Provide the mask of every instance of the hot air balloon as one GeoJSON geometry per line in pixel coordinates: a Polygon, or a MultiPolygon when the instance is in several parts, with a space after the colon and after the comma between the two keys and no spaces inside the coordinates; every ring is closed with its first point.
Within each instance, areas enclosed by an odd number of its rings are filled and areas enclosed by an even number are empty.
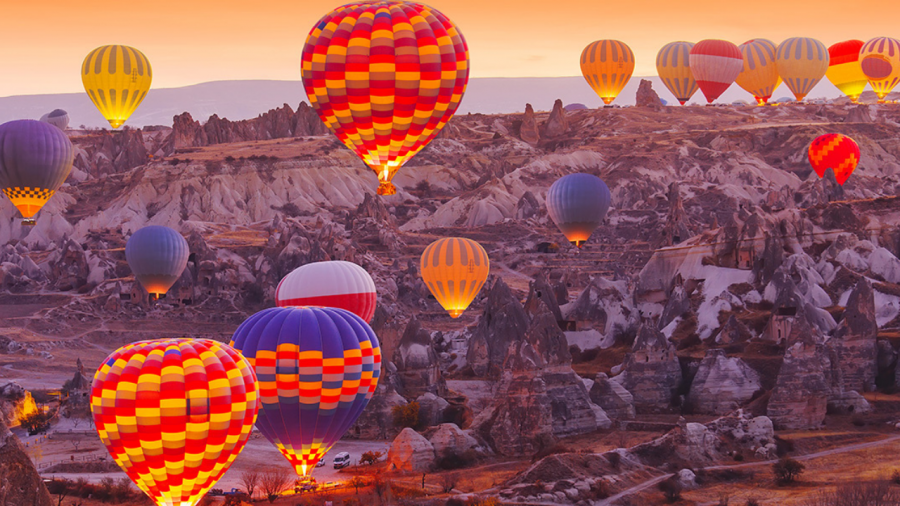
{"type": "Polygon", "coordinates": [[[857,103],[859,97],[864,90],[868,80],[862,69],[859,57],[864,42],[859,40],[849,40],[837,43],[829,47],[829,66],[826,75],[830,82],[849,98],[853,103],[857,103]]]}
{"type": "Polygon", "coordinates": [[[667,44],[658,52],[656,63],[658,74],[664,84],[680,103],[683,106],[693,95],[697,91],[698,87],[690,68],[690,50],[695,44],[681,41],[667,44]]]}
{"type": "Polygon", "coordinates": [[[152,71],[149,61],[143,53],[132,47],[121,45],[107,45],[96,48],[88,54],[83,63],[81,71],[84,88],[97,108],[114,129],[120,127],[138,107],[149,91],[152,79],[152,71]]]}
{"type": "Polygon", "coordinates": [[[778,72],[799,103],[805,98],[825,75],[829,67],[830,58],[827,47],[821,42],[815,39],[802,37],[795,37],[783,41],[777,48],[776,59],[778,72]]]}
{"type": "Polygon", "coordinates": [[[93,380],[90,404],[97,432],[112,457],[132,481],[159,506],[193,506],[215,485],[245,446],[257,414],[257,381],[250,364],[231,347],[211,340],[181,339],[163,339],[128,344],[115,351],[102,363],[93,380]]]}
{"type": "Polygon", "coordinates": [[[189,255],[189,248],[187,242],[182,235],[170,228],[162,226],[146,226],[136,231],[129,239],[126,244],[126,259],[136,278],[143,286],[148,293],[159,296],[165,294],[178,279],[186,267],[189,255]]]}
{"type": "Polygon", "coordinates": [[[50,124],[64,131],[67,129],[69,121],[69,117],[66,111],[59,109],[55,109],[55,110],[42,116],[40,121],[50,124]]]}
{"type": "Polygon", "coordinates": [[[31,225],[35,223],[33,217],[64,182],[70,173],[74,159],[74,148],[66,135],[59,129],[47,123],[31,120],[16,120],[0,125],[0,188],[18,209],[24,219],[22,224],[31,225]]]}
{"type": "Polygon", "coordinates": [[[486,281],[490,270],[490,265],[488,255],[481,245],[475,241],[465,238],[443,238],[429,244],[421,256],[420,265],[422,279],[436,299],[452,318],[458,318],[471,303],[486,281]]]}
{"type": "Polygon", "coordinates": [[[714,39],[708,39],[701,41],[694,45],[690,52],[690,67],[699,87],[710,104],[715,100],[731,85],[741,72],[743,65],[743,59],[740,49],[732,43],[727,41],[714,39]]]}
{"type": "Polygon", "coordinates": [[[264,436],[278,448],[300,476],[306,476],[358,418],[375,392],[381,368],[381,350],[374,332],[361,318],[344,309],[311,307],[269,308],[251,316],[235,332],[231,343],[253,366],[259,380],[260,406],[257,427],[264,436]]]}
{"type": "Polygon", "coordinates": [[[275,297],[277,307],[300,306],[324,306],[345,309],[355,314],[367,322],[371,321],[376,307],[376,287],[370,275],[361,267],[355,263],[343,261],[327,261],[307,264],[294,270],[283,278],[276,289],[275,297]]]}
{"type": "Polygon", "coordinates": [[[743,69],[736,79],[736,83],[747,92],[753,95],[759,105],[765,105],[775,90],[781,82],[776,63],[776,44],[766,39],[752,39],[739,46],[743,59],[743,69]]]}
{"type": "Polygon", "coordinates": [[[862,69],[878,99],[879,103],[883,103],[885,98],[900,81],[900,41],[887,37],[879,37],[870,40],[861,48],[859,56],[862,69]]]}
{"type": "Polygon", "coordinates": [[[302,53],[302,77],[304,88],[312,105],[326,126],[376,173],[379,181],[378,195],[392,195],[397,191],[391,180],[400,167],[428,144],[446,124],[457,110],[467,85],[469,70],[468,48],[463,35],[450,20],[437,10],[421,4],[403,1],[372,1],[346,4],[325,15],[311,30],[302,53]]]}
{"type": "Polygon", "coordinates": [[[604,219],[611,204],[611,194],[606,184],[599,178],[591,174],[577,173],[567,175],[555,181],[548,191],[546,201],[550,217],[570,242],[580,248],[604,219]]]}
{"type": "Polygon", "coordinates": [[[858,165],[860,158],[860,149],[854,140],[841,134],[832,133],[820,136],[813,141],[809,148],[808,157],[811,165],[820,178],[824,177],[826,170],[833,169],[838,184],[843,185],[858,165]]]}
{"type": "Polygon", "coordinates": [[[625,43],[615,40],[599,40],[588,45],[582,52],[580,62],[582,74],[588,83],[607,106],[611,103],[623,89],[632,75],[635,65],[635,60],[633,52],[625,43]]]}

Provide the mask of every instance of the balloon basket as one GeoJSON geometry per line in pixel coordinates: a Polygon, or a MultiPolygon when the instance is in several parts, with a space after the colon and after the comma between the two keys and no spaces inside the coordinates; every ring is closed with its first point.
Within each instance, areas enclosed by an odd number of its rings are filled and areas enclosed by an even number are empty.
{"type": "Polygon", "coordinates": [[[377,195],[388,196],[396,194],[397,190],[395,186],[390,182],[381,182],[377,190],[377,195]]]}
{"type": "Polygon", "coordinates": [[[36,225],[36,220],[32,218],[27,218],[22,220],[21,225],[31,227],[36,225]]]}

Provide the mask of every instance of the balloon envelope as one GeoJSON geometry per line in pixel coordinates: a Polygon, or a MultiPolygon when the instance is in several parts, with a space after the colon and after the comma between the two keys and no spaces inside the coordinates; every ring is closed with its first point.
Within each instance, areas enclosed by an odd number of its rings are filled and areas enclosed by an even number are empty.
{"type": "Polygon", "coordinates": [[[459,317],[474,299],[486,281],[490,270],[489,258],[483,247],[475,241],[465,238],[442,238],[428,245],[421,256],[420,263],[422,279],[441,306],[454,318],[459,317]]]}
{"type": "Polygon", "coordinates": [[[683,106],[699,88],[690,69],[690,51],[694,43],[680,41],[667,44],[658,52],[656,63],[658,74],[664,84],[680,103],[683,106]]]}
{"type": "Polygon", "coordinates": [[[547,193],[547,206],[550,217],[570,242],[579,247],[585,242],[604,219],[611,204],[611,194],[606,184],[599,178],[591,174],[578,173],[565,176],[554,182],[547,193]]]}
{"type": "Polygon", "coordinates": [[[324,306],[345,309],[355,314],[367,322],[371,321],[375,311],[377,299],[375,284],[370,275],[361,267],[355,263],[343,261],[327,261],[307,264],[296,269],[283,278],[276,289],[275,297],[277,307],[298,306],[324,306]]]}
{"type": "Polygon", "coordinates": [[[31,120],[17,120],[0,125],[0,186],[5,194],[19,210],[23,217],[28,219],[34,216],[64,182],[70,173],[74,159],[74,147],[65,134],[59,129],[47,123],[31,120]]]}
{"type": "Polygon", "coordinates": [[[743,67],[743,58],[740,50],[736,45],[728,41],[713,39],[699,41],[690,51],[690,67],[699,87],[710,104],[717,99],[734,81],[740,73],[743,67]]]}
{"type": "Polygon", "coordinates": [[[776,45],[771,41],[764,39],[752,39],[739,46],[743,59],[743,69],[735,81],[739,86],[754,96],[758,105],[765,105],[775,90],[781,82],[776,63],[776,45]]]}
{"type": "Polygon", "coordinates": [[[887,37],[879,37],[870,40],[864,44],[859,54],[862,70],[881,103],[888,94],[900,81],[900,41],[887,37]]]}
{"type": "Polygon", "coordinates": [[[138,230],[131,236],[126,244],[126,259],[136,278],[149,293],[158,295],[165,294],[178,279],[186,267],[189,256],[189,248],[187,242],[181,234],[170,228],[162,226],[147,226],[138,230]]]}
{"type": "Polygon", "coordinates": [[[152,78],[152,71],[149,61],[142,52],[132,47],[121,45],[105,45],[95,49],[86,56],[81,69],[82,80],[85,89],[94,104],[114,129],[120,127],[138,107],[150,89],[152,78]]]}
{"type": "Polygon", "coordinates": [[[855,103],[865,88],[868,80],[862,69],[859,57],[864,42],[859,40],[850,40],[837,43],[829,47],[829,66],[826,75],[830,82],[855,103]]]}
{"type": "Polygon", "coordinates": [[[300,307],[269,308],[251,316],[235,332],[231,344],[253,365],[259,381],[260,405],[257,427],[264,436],[277,447],[301,476],[307,475],[358,418],[375,392],[381,368],[381,350],[375,334],[363,320],[346,310],[334,308],[300,307]]]}
{"type": "Polygon", "coordinates": [[[399,168],[428,144],[448,122],[457,109],[467,86],[469,70],[467,45],[463,35],[449,19],[436,9],[417,3],[402,1],[351,2],[325,15],[311,30],[302,53],[302,75],[303,85],[311,104],[327,127],[375,172],[380,183],[378,194],[391,195],[397,191],[390,181],[399,168]]]}
{"type": "Polygon", "coordinates": [[[815,39],[803,37],[794,37],[786,40],[779,44],[776,55],[778,73],[792,92],[798,102],[803,100],[825,75],[829,67],[830,58],[827,47],[821,42],[815,39]]]}
{"type": "Polygon", "coordinates": [[[215,485],[244,447],[257,414],[257,382],[250,364],[231,347],[211,340],[165,339],[128,344],[115,351],[102,363],[93,380],[90,405],[97,432],[112,457],[134,483],[160,506],[194,505],[215,485]]]}
{"type": "Polygon", "coordinates": [[[40,121],[51,124],[51,125],[55,126],[61,130],[65,131],[69,122],[69,117],[66,111],[59,109],[55,110],[40,117],[40,121]]]}
{"type": "Polygon", "coordinates": [[[832,169],[839,184],[843,185],[858,165],[860,158],[860,149],[854,140],[841,134],[832,133],[823,135],[814,140],[808,151],[808,156],[810,163],[820,178],[824,176],[827,169],[832,169]]]}
{"type": "Polygon", "coordinates": [[[623,42],[615,40],[599,40],[590,44],[583,50],[580,61],[582,73],[587,82],[607,106],[615,99],[625,86],[632,75],[635,65],[635,59],[632,50],[623,42]]]}

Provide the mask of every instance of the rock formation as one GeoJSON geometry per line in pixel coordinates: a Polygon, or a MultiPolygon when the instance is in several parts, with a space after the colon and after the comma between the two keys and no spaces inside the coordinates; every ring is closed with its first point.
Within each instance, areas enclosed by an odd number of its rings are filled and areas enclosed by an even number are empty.
{"type": "Polygon", "coordinates": [[[613,380],[621,383],[633,396],[635,409],[639,413],[651,413],[668,411],[672,407],[676,392],[682,380],[682,372],[678,359],[675,354],[675,348],[651,322],[647,321],[641,326],[632,348],[631,353],[627,354],[623,364],[621,378],[617,377],[613,380]]]}
{"type": "Polygon", "coordinates": [[[533,108],[531,104],[526,104],[525,112],[521,124],[519,132],[519,137],[524,141],[530,144],[537,144],[540,140],[540,132],[533,108]]]}
{"type": "Polygon", "coordinates": [[[846,123],[872,123],[873,121],[870,112],[870,107],[865,104],[858,104],[850,109],[849,113],[845,120],[846,123]]]}
{"type": "Polygon", "coordinates": [[[403,429],[393,441],[388,453],[387,460],[392,468],[407,472],[423,472],[430,471],[434,464],[435,458],[435,451],[431,442],[413,429],[408,427],[403,429]]]}
{"type": "Polygon", "coordinates": [[[468,451],[477,447],[478,443],[473,437],[462,430],[456,424],[446,423],[438,426],[437,430],[432,434],[429,440],[433,447],[435,455],[439,459],[454,455],[459,456],[468,451]]]}
{"type": "Polygon", "coordinates": [[[17,437],[10,432],[5,422],[0,418],[0,498],[3,504],[29,506],[50,506],[54,504],[41,478],[17,437]]]}
{"type": "Polygon", "coordinates": [[[828,397],[831,389],[825,373],[831,368],[824,346],[818,343],[813,329],[805,319],[799,319],[792,324],[801,338],[789,345],[773,391],[767,407],[767,415],[779,429],[809,429],[821,427],[826,414],[828,397]]]}
{"type": "Polygon", "coordinates": [[[652,88],[652,82],[643,78],[639,85],[636,95],[636,107],[647,107],[655,109],[661,109],[663,105],[658,95],[652,88]]]}
{"type": "Polygon", "coordinates": [[[632,394],[619,383],[615,381],[611,381],[605,373],[598,373],[590,390],[590,397],[593,402],[602,408],[610,419],[615,420],[624,420],[633,419],[635,416],[634,400],[632,394]]]}
{"type": "Polygon", "coordinates": [[[544,128],[544,137],[551,139],[562,137],[569,131],[569,124],[566,115],[566,111],[563,107],[562,100],[558,99],[554,102],[554,105],[544,128]]]}
{"type": "Polygon", "coordinates": [[[875,384],[877,352],[876,337],[878,329],[875,316],[874,290],[866,279],[861,278],[850,295],[844,311],[842,319],[828,344],[835,352],[844,390],[864,392],[874,390],[875,384]]]}
{"type": "Polygon", "coordinates": [[[659,246],[672,246],[692,236],[689,220],[683,206],[683,202],[678,181],[674,182],[669,185],[668,200],[668,211],[665,224],[662,233],[662,242],[659,246]]]}
{"type": "Polygon", "coordinates": [[[434,350],[430,334],[423,328],[414,315],[409,322],[397,348],[393,355],[393,363],[396,368],[396,375],[400,389],[398,393],[408,398],[413,399],[425,393],[446,395],[446,385],[440,369],[437,356],[434,350]]]}
{"type": "Polygon", "coordinates": [[[760,388],[760,381],[758,373],[747,365],[744,361],[738,358],[728,358],[723,349],[709,349],[700,364],[692,382],[687,399],[688,404],[695,413],[714,414],[720,415],[725,414],[747,403],[760,388]]]}
{"type": "Polygon", "coordinates": [[[521,303],[517,300],[503,280],[498,278],[488,292],[486,306],[469,341],[466,362],[477,376],[496,375],[502,370],[510,345],[525,335],[529,325],[529,319],[521,303]]]}

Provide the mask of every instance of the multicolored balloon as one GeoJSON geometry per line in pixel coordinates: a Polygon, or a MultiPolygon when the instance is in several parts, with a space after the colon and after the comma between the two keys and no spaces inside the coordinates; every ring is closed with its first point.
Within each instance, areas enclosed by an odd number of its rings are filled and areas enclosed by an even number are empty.
{"type": "Polygon", "coordinates": [[[812,38],[800,37],[795,37],[786,40],[779,44],[776,55],[778,73],[792,92],[798,102],[803,100],[826,74],[829,67],[830,59],[828,50],[824,43],[812,38]]]}
{"type": "Polygon", "coordinates": [[[357,315],[365,321],[370,322],[374,315],[377,301],[376,287],[370,275],[361,267],[355,263],[343,261],[326,261],[307,264],[296,269],[283,278],[276,289],[275,297],[277,307],[302,306],[321,306],[345,309],[357,315]]]}
{"type": "Polygon", "coordinates": [[[611,194],[606,184],[599,178],[591,174],[577,173],[567,175],[559,179],[552,184],[547,194],[547,206],[550,217],[570,242],[580,249],[592,233],[602,222],[606,215],[611,204],[611,194]]]}
{"type": "Polygon", "coordinates": [[[47,123],[33,120],[16,120],[0,125],[0,188],[22,215],[24,224],[34,225],[33,216],[40,210],[66,180],[71,170],[74,159],[74,147],[66,135],[58,128],[47,123]]]}
{"type": "Polygon", "coordinates": [[[81,71],[84,88],[97,108],[114,129],[119,128],[134,112],[146,96],[150,88],[152,79],[152,71],[149,61],[142,52],[132,47],[121,45],[107,45],[96,48],[88,54],[83,63],[81,71]]]}
{"type": "Polygon", "coordinates": [[[115,351],[102,363],[93,380],[90,405],[97,432],[112,457],[132,481],[159,506],[193,506],[219,481],[245,446],[257,415],[257,381],[250,363],[229,346],[210,340],[182,339],[163,339],[128,344],[115,351]]]}
{"type": "Polygon", "coordinates": [[[864,44],[859,55],[862,69],[867,78],[870,85],[875,92],[879,103],[883,103],[886,97],[900,81],[900,41],[887,37],[879,37],[870,40],[864,44]]]}
{"type": "Polygon", "coordinates": [[[699,89],[690,67],[690,52],[694,44],[689,42],[680,41],[667,44],[658,52],[656,63],[658,74],[663,83],[683,106],[693,95],[699,89]]]}
{"type": "Polygon", "coordinates": [[[739,48],[734,44],[728,41],[713,39],[699,41],[690,51],[690,68],[699,87],[710,104],[715,100],[733,83],[740,73],[743,67],[743,57],[739,48]]]}
{"type": "Polygon", "coordinates": [[[849,40],[834,44],[828,48],[829,54],[829,66],[826,76],[832,84],[850,99],[852,103],[857,103],[859,97],[864,90],[868,81],[860,62],[860,51],[865,43],[861,40],[849,40]]]}
{"type": "Polygon", "coordinates": [[[580,63],[582,73],[587,82],[607,106],[615,99],[625,86],[632,75],[635,65],[635,59],[632,50],[623,42],[615,40],[599,40],[588,45],[581,54],[580,63]]]}
{"type": "Polygon", "coordinates": [[[457,110],[467,85],[469,72],[469,59],[466,41],[456,26],[438,10],[421,4],[404,1],[371,1],[346,4],[326,14],[311,30],[302,53],[302,81],[311,104],[327,127],[375,172],[379,181],[378,195],[392,195],[397,191],[391,180],[400,167],[433,140],[457,110]]]}
{"type": "Polygon", "coordinates": [[[126,259],[136,278],[143,286],[147,292],[158,296],[166,293],[180,277],[186,266],[190,254],[188,243],[180,233],[168,227],[160,226],[147,226],[136,231],[127,241],[125,250],[126,259]]]}
{"type": "Polygon", "coordinates": [[[759,106],[765,105],[781,82],[776,63],[776,44],[766,39],[752,39],[738,46],[743,56],[743,68],[735,82],[746,91],[754,96],[759,106]]]}
{"type": "Polygon", "coordinates": [[[381,350],[374,332],[361,318],[344,309],[309,307],[269,308],[251,316],[235,332],[231,344],[253,365],[259,381],[260,405],[257,427],[264,436],[278,448],[300,476],[306,476],[358,418],[374,394],[381,370],[381,350]]]}
{"type": "Polygon", "coordinates": [[[51,112],[43,115],[40,119],[40,121],[50,124],[64,131],[67,129],[69,122],[69,117],[66,111],[61,109],[56,109],[51,112]]]}
{"type": "Polygon", "coordinates": [[[811,165],[820,178],[824,177],[826,170],[833,169],[838,184],[843,185],[858,165],[860,158],[860,150],[856,142],[850,137],[835,133],[818,136],[809,147],[808,156],[811,165]]]}
{"type": "Polygon", "coordinates": [[[483,247],[475,241],[465,238],[443,238],[428,244],[420,259],[421,277],[436,299],[452,318],[458,318],[472,302],[486,281],[490,270],[489,258],[483,247]]]}

